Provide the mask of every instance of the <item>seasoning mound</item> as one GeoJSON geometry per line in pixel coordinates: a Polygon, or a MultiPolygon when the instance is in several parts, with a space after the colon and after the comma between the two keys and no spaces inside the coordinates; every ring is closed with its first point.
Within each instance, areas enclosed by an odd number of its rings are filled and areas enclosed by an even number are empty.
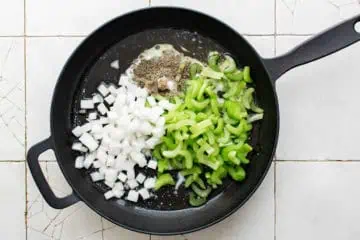
{"type": "Polygon", "coordinates": [[[188,67],[190,63],[197,60],[190,58],[179,52],[171,45],[167,44],[156,44],[154,47],[144,51],[135,62],[133,71],[134,75],[133,78],[140,87],[145,87],[150,94],[174,95],[183,90],[184,82],[189,77],[188,72],[188,67]]]}

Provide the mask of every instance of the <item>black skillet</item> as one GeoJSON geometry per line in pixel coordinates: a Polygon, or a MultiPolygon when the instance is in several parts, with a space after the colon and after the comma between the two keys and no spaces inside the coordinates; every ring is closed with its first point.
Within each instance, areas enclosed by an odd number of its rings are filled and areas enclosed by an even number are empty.
{"type": "Polygon", "coordinates": [[[30,148],[27,159],[32,175],[44,198],[50,206],[61,209],[82,201],[99,214],[118,225],[139,232],[166,235],[186,233],[202,229],[222,220],[231,214],[244,204],[259,186],[269,169],[277,143],[279,126],[279,113],[277,97],[275,90],[275,81],[288,70],[294,67],[328,55],[360,40],[360,34],[354,30],[354,25],[360,20],[360,16],[348,20],[316,36],[285,55],[272,59],[263,59],[243,37],[227,25],[209,16],[194,11],[177,8],[148,8],[121,16],[107,23],[87,37],[71,56],[60,75],[54,92],[51,108],[51,137],[30,148]],[[158,43],[171,43],[179,50],[183,47],[189,50],[197,58],[204,60],[209,50],[217,50],[229,53],[241,64],[251,66],[258,102],[265,111],[264,120],[256,126],[252,134],[251,142],[256,151],[251,157],[251,162],[247,168],[247,178],[243,183],[239,184],[228,181],[223,189],[213,194],[206,205],[196,208],[190,208],[187,204],[187,193],[183,189],[176,198],[170,189],[166,189],[159,193],[158,198],[147,203],[132,204],[122,200],[106,201],[103,196],[104,186],[93,184],[86,173],[74,168],[75,153],[71,149],[71,129],[78,123],[84,120],[82,115],[78,113],[80,99],[95,91],[96,86],[102,81],[117,82],[120,73],[124,71],[139,53],[158,43]],[[73,190],[72,194],[63,198],[56,197],[47,182],[40,168],[38,160],[39,155],[49,149],[53,149],[62,172],[73,190]],[[120,61],[121,71],[109,68],[110,63],[116,59],[120,61]]]}

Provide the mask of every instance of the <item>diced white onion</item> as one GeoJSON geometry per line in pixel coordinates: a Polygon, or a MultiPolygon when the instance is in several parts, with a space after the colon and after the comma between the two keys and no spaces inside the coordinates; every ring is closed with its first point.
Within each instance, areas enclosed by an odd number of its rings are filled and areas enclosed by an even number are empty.
{"type": "Polygon", "coordinates": [[[99,161],[97,160],[93,162],[93,167],[97,169],[103,166],[103,164],[99,161]]]}
{"type": "Polygon", "coordinates": [[[72,149],[73,150],[81,152],[87,152],[87,148],[82,144],[78,142],[74,143],[73,142],[72,149]]]}
{"type": "MultiPolygon", "coordinates": [[[[97,89],[98,93],[94,94],[91,99],[85,99],[80,102],[81,107],[85,109],[92,109],[96,107],[97,111],[88,113],[87,123],[81,126],[77,126],[72,130],[72,134],[78,138],[80,142],[74,143],[73,148],[78,151],[90,151],[85,156],[75,159],[75,168],[88,168],[92,166],[95,171],[90,174],[91,180],[95,182],[100,181],[112,189],[104,194],[105,198],[109,199],[114,197],[119,198],[126,194],[129,201],[138,202],[139,195],[145,200],[151,197],[148,189],[153,189],[157,178],[148,177],[143,173],[135,173],[135,164],[142,168],[147,167],[153,169],[157,169],[157,162],[153,160],[147,161],[146,156],[151,158],[151,150],[160,142],[160,138],[165,134],[165,118],[161,116],[165,110],[171,110],[175,105],[166,100],[157,102],[154,97],[149,96],[146,89],[138,87],[132,80],[132,75],[121,75],[119,82],[119,88],[113,85],[108,85],[102,82],[97,89]],[[145,107],[146,102],[150,105],[145,107]],[[140,188],[139,192],[134,190],[140,188]]],[[[132,74],[130,70],[126,73],[132,74]]]]}
{"type": "Polygon", "coordinates": [[[107,107],[102,103],[100,103],[97,107],[97,109],[100,113],[101,115],[105,115],[108,111],[107,107]]]}
{"type": "Polygon", "coordinates": [[[89,169],[93,162],[94,162],[95,158],[94,154],[90,153],[91,154],[87,154],[85,157],[84,166],[84,168],[89,169]]]}
{"type": "Polygon", "coordinates": [[[100,117],[99,122],[100,124],[104,125],[109,123],[108,119],[105,117],[100,117]]]}
{"type": "Polygon", "coordinates": [[[114,85],[110,85],[108,89],[109,89],[110,93],[115,96],[118,94],[117,91],[118,90],[114,85]]]}
{"type": "Polygon", "coordinates": [[[146,200],[150,198],[150,196],[149,191],[145,188],[142,189],[138,191],[138,192],[144,201],[145,200],[146,200]]]}
{"type": "Polygon", "coordinates": [[[83,109],[93,109],[94,107],[94,103],[92,99],[87,99],[85,100],[81,100],[80,103],[80,108],[83,109]]]}
{"type": "Polygon", "coordinates": [[[88,133],[84,133],[79,139],[79,141],[83,143],[91,152],[96,150],[98,146],[98,142],[89,134],[88,133]]]}
{"type": "Polygon", "coordinates": [[[105,180],[104,183],[105,185],[111,188],[113,188],[114,184],[114,182],[112,182],[105,180]]]}
{"type": "Polygon", "coordinates": [[[122,190],[114,189],[111,191],[113,191],[114,197],[119,198],[120,198],[126,193],[122,190]]]}
{"type": "Polygon", "coordinates": [[[136,176],[136,181],[140,183],[141,184],[145,181],[146,177],[144,174],[140,173],[136,176]]]}
{"type": "Polygon", "coordinates": [[[124,185],[120,182],[116,182],[113,189],[119,190],[123,191],[121,190],[124,190],[124,185]]]}
{"type": "Polygon", "coordinates": [[[89,120],[93,120],[97,119],[97,113],[95,112],[91,112],[90,114],[89,112],[88,119],[89,120]]]}
{"type": "Polygon", "coordinates": [[[94,172],[90,174],[92,181],[95,182],[99,181],[104,179],[104,176],[98,172],[94,172]]]}
{"type": "Polygon", "coordinates": [[[108,200],[114,197],[115,197],[114,193],[111,189],[110,191],[107,191],[104,195],[105,199],[108,200]]]}
{"type": "Polygon", "coordinates": [[[139,193],[138,192],[134,190],[130,190],[127,197],[127,200],[134,202],[137,202],[139,197],[139,193]]]}
{"type": "Polygon", "coordinates": [[[110,66],[115,69],[119,69],[120,68],[119,64],[119,60],[114,60],[116,61],[111,62],[110,66]]]}
{"type": "Polygon", "coordinates": [[[151,189],[155,187],[155,185],[156,179],[154,178],[147,178],[144,183],[144,187],[147,189],[151,189]]]}
{"type": "Polygon", "coordinates": [[[127,175],[121,172],[120,172],[118,176],[118,179],[122,182],[124,183],[127,179],[127,175]]]}
{"type": "Polygon", "coordinates": [[[81,126],[83,132],[81,133],[89,132],[91,130],[92,124],[93,123],[85,123],[85,124],[81,126]]]}
{"type": "Polygon", "coordinates": [[[127,185],[128,185],[130,189],[134,189],[139,186],[138,182],[134,179],[129,180],[127,181],[127,185]]]}
{"type": "Polygon", "coordinates": [[[148,168],[150,168],[156,170],[157,166],[157,161],[151,160],[148,162],[148,166],[147,164],[148,168]]]}
{"type": "Polygon", "coordinates": [[[109,104],[113,104],[115,101],[115,97],[111,94],[109,95],[105,98],[105,101],[109,104]]]}
{"type": "Polygon", "coordinates": [[[100,94],[104,97],[106,97],[110,92],[106,86],[104,85],[106,84],[100,84],[97,89],[100,94]]]}
{"type": "Polygon", "coordinates": [[[75,168],[80,169],[84,167],[84,157],[82,156],[78,156],[75,160],[75,168]]]}
{"type": "Polygon", "coordinates": [[[148,96],[146,99],[149,104],[149,105],[153,107],[157,105],[157,103],[154,97],[152,96],[148,96]]]}
{"type": "Polygon", "coordinates": [[[97,94],[93,95],[93,96],[92,100],[94,104],[101,103],[104,101],[102,96],[100,94],[97,94]]]}
{"type": "Polygon", "coordinates": [[[75,137],[79,137],[83,134],[84,130],[81,126],[79,126],[75,127],[72,131],[72,133],[75,137]]]}

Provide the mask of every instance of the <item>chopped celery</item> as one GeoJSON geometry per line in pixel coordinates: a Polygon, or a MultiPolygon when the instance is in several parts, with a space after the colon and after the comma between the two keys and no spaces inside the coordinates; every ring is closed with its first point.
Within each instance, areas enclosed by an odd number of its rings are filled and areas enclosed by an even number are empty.
{"type": "Polygon", "coordinates": [[[245,68],[244,66],[243,73],[243,77],[245,82],[250,83],[252,82],[252,79],[250,75],[250,68],[251,67],[247,66],[245,68]]]}
{"type": "MultiPolygon", "coordinates": [[[[198,206],[204,204],[212,189],[219,187],[228,175],[236,181],[244,181],[246,174],[243,165],[251,163],[247,154],[252,151],[252,147],[247,143],[253,122],[260,120],[264,117],[264,112],[255,102],[255,89],[246,85],[253,82],[250,73],[250,66],[245,66],[241,71],[236,65],[235,60],[228,56],[221,55],[217,52],[211,52],[208,57],[208,64],[193,63],[188,67],[190,80],[186,81],[184,92],[168,99],[175,107],[161,115],[165,118],[165,127],[166,131],[160,142],[153,150],[153,156],[158,162],[158,178],[156,184],[156,190],[166,185],[173,185],[175,181],[167,171],[179,171],[181,175],[185,177],[185,187],[193,189],[189,197],[190,206],[198,206]]],[[[167,99],[159,95],[155,97],[157,101],[167,99]]]]}
{"type": "Polygon", "coordinates": [[[236,120],[240,120],[247,116],[247,113],[245,108],[243,108],[242,104],[238,103],[240,102],[230,101],[225,101],[224,105],[226,109],[226,111],[229,117],[236,120]]]}
{"type": "Polygon", "coordinates": [[[194,192],[200,197],[204,198],[208,198],[207,197],[210,193],[212,189],[210,188],[212,187],[208,187],[204,190],[200,188],[195,184],[193,184],[195,183],[191,184],[191,187],[194,192]]]}
{"type": "Polygon", "coordinates": [[[198,101],[194,99],[191,99],[191,103],[192,109],[197,110],[195,111],[200,111],[207,107],[209,105],[210,101],[211,100],[207,99],[203,101],[198,101]]]}
{"type": "Polygon", "coordinates": [[[214,52],[210,52],[208,56],[208,63],[209,67],[215,71],[219,71],[218,62],[219,58],[220,60],[220,54],[216,51],[212,51],[214,52]]]}
{"type": "Polygon", "coordinates": [[[224,73],[220,72],[217,72],[212,69],[209,67],[205,67],[200,74],[201,76],[206,77],[211,79],[215,79],[219,80],[223,78],[225,76],[224,73]]]}
{"type": "Polygon", "coordinates": [[[244,169],[240,166],[235,166],[237,167],[228,167],[228,170],[227,170],[232,179],[234,179],[236,181],[241,181],[245,179],[246,175],[246,173],[244,169]]]}
{"type": "Polygon", "coordinates": [[[202,66],[198,63],[192,63],[189,68],[190,79],[195,79],[198,73],[200,73],[202,69],[202,66]]]}
{"type": "Polygon", "coordinates": [[[189,169],[183,170],[180,172],[182,176],[185,176],[183,177],[190,175],[197,174],[201,174],[202,172],[202,171],[199,166],[194,166],[193,168],[189,169]]]}
{"type": "Polygon", "coordinates": [[[239,81],[243,80],[243,72],[239,70],[235,70],[235,71],[231,73],[227,73],[225,74],[228,79],[235,81],[239,81]]]}
{"type": "Polygon", "coordinates": [[[153,189],[158,190],[162,187],[168,185],[175,185],[175,182],[171,175],[168,173],[164,174],[163,174],[159,176],[158,177],[155,184],[155,188],[153,189]]]}
{"type": "Polygon", "coordinates": [[[263,113],[256,113],[258,114],[253,114],[248,116],[247,121],[250,123],[263,119],[263,113]]]}
{"type": "Polygon", "coordinates": [[[159,159],[158,162],[158,171],[159,173],[163,173],[165,171],[170,169],[170,167],[169,160],[167,159],[159,159]]]}
{"type": "Polygon", "coordinates": [[[192,192],[190,194],[189,201],[190,205],[196,207],[200,206],[206,203],[207,199],[205,198],[203,198],[196,196],[196,194],[192,192]]]}
{"type": "Polygon", "coordinates": [[[220,71],[224,72],[225,73],[231,73],[235,71],[236,69],[236,65],[235,60],[231,57],[227,55],[226,54],[225,59],[222,63],[220,63],[219,67],[220,71]]]}

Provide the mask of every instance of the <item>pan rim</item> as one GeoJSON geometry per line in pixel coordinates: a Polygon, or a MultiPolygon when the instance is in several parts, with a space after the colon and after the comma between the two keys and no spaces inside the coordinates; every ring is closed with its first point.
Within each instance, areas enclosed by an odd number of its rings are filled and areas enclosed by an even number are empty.
{"type": "MultiPolygon", "coordinates": [[[[272,90],[274,94],[274,100],[276,111],[276,126],[274,126],[276,134],[273,137],[273,143],[272,150],[267,163],[266,168],[262,171],[261,176],[253,186],[252,189],[246,197],[233,208],[228,211],[223,216],[208,221],[208,223],[192,228],[176,231],[159,232],[147,230],[143,227],[136,228],[122,223],[119,223],[109,217],[79,193],[79,189],[76,188],[66,172],[64,167],[62,164],[58,164],[62,173],[76,195],[82,201],[92,210],[107,220],[117,225],[129,230],[140,233],[162,236],[177,235],[190,233],[207,228],[220,222],[230,216],[245,204],[253,195],[263,181],[269,170],[273,160],[278,142],[279,129],[280,123],[278,99],[273,81],[271,82],[272,90]]],[[[93,31],[79,43],[67,60],[57,80],[53,93],[50,115],[51,133],[51,139],[53,143],[56,159],[59,159],[59,153],[56,146],[53,135],[57,126],[54,125],[54,101],[55,97],[58,93],[58,85],[68,64],[70,63],[78,51],[90,37],[96,34],[102,29],[113,22],[121,18],[141,12],[154,11],[158,9],[173,10],[180,10],[187,11],[209,18],[218,22],[235,33],[245,41],[248,42],[240,33],[221,20],[199,11],[187,8],[179,7],[149,7],[147,8],[143,8],[128,12],[111,19],[100,26],[93,31]]],[[[248,46],[252,49],[256,56],[260,61],[268,76],[270,81],[271,81],[268,69],[267,68],[262,57],[257,52],[249,42],[248,46]]]]}

